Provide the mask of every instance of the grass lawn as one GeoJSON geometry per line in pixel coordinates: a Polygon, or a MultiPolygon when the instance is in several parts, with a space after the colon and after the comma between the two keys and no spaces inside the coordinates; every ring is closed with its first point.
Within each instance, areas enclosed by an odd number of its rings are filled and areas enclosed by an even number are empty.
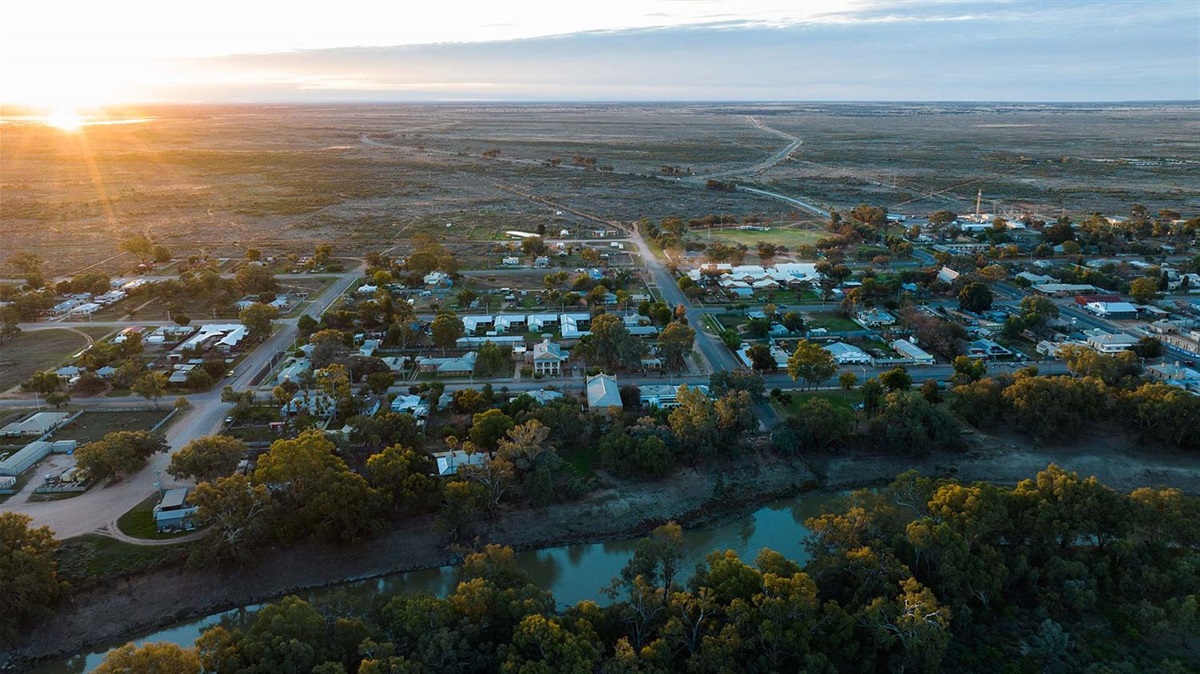
{"type": "Polygon", "coordinates": [[[792,398],[790,403],[783,402],[773,397],[769,397],[769,401],[772,407],[783,416],[796,414],[800,405],[805,401],[812,398],[823,398],[829,401],[834,407],[851,410],[855,404],[862,402],[862,395],[860,391],[855,390],[850,392],[816,391],[807,392],[801,391],[790,391],[792,398]]]}
{"type": "Polygon", "coordinates": [[[107,582],[173,564],[181,563],[194,543],[163,546],[145,546],[130,544],[97,534],[90,534],[64,540],[55,553],[59,580],[65,581],[76,591],[101,585],[107,582]]]}
{"type": "Polygon", "coordinates": [[[163,409],[156,411],[86,412],[66,427],[53,435],[54,440],[74,439],[83,444],[101,439],[108,433],[116,431],[125,431],[148,430],[170,413],[170,409],[163,409]]]}
{"type": "Polygon", "coordinates": [[[806,319],[806,327],[810,329],[823,328],[832,332],[849,331],[857,331],[865,329],[852,320],[833,314],[813,314],[811,317],[806,319]]]}
{"type": "MultiPolygon", "coordinates": [[[[34,372],[63,366],[69,358],[83,349],[88,343],[87,338],[83,335],[68,329],[51,329],[24,332],[0,345],[0,391],[9,389],[28,379],[34,372]]],[[[98,328],[82,331],[90,334],[98,328]]],[[[104,332],[110,331],[105,327],[104,332]]]]}
{"type": "MultiPolygon", "coordinates": [[[[723,240],[728,242],[744,244],[751,249],[749,256],[757,257],[756,246],[759,241],[777,245],[783,245],[792,250],[801,245],[812,244],[831,235],[827,232],[815,230],[791,228],[773,228],[769,231],[717,230],[711,231],[712,240],[723,240]]],[[[705,231],[696,233],[698,239],[706,241],[711,233],[705,231]]]]}
{"type": "Polygon", "coordinates": [[[120,517],[117,521],[118,528],[127,535],[136,538],[160,540],[176,538],[186,534],[186,532],[168,533],[158,533],[153,514],[153,509],[160,499],[160,495],[156,493],[148,497],[132,509],[120,517]]]}

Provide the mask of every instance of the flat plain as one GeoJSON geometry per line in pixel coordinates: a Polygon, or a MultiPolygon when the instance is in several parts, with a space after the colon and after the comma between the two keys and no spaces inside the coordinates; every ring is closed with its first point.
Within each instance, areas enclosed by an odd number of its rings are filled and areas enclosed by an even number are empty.
{"type": "Polygon", "coordinates": [[[1060,211],[1126,214],[1132,202],[1189,212],[1200,208],[1200,118],[1194,105],[992,105],[906,104],[582,105],[406,105],[177,107],[128,111],[146,122],[89,126],[77,135],[11,121],[0,126],[0,237],[6,250],[32,250],[50,262],[50,272],[69,273],[116,256],[120,238],[142,232],[181,254],[240,255],[248,245],[279,251],[308,252],[315,243],[334,242],[348,256],[394,246],[399,254],[416,233],[431,234],[468,254],[484,250],[507,229],[583,230],[596,222],[561,210],[563,205],[603,221],[727,214],[787,222],[805,218],[785,203],[754,194],[704,190],[704,176],[713,174],[842,210],[867,201],[903,214],[972,209],[980,189],[987,210],[1056,214],[1060,211]],[[758,124],[799,138],[800,146],[772,166],[759,165],[789,142],[758,124]]]}

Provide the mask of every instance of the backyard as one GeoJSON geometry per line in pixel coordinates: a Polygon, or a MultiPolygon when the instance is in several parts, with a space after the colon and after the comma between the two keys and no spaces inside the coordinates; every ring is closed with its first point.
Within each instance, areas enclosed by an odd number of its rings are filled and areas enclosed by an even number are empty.
{"type": "Polygon", "coordinates": [[[128,431],[149,430],[169,415],[172,410],[165,409],[153,411],[135,411],[105,412],[91,411],[85,412],[61,430],[52,435],[54,440],[76,440],[80,445],[102,439],[106,434],[117,431],[128,431]]]}

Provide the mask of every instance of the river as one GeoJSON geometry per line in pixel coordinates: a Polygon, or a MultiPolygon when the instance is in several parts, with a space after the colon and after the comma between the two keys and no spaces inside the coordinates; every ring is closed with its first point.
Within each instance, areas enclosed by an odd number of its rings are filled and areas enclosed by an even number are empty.
{"type": "MultiPolygon", "coordinates": [[[[717,526],[684,530],[684,540],[688,561],[685,566],[689,571],[711,551],[732,549],[749,564],[762,548],[770,548],[802,564],[809,558],[802,544],[809,533],[803,521],[825,511],[834,495],[815,494],[776,500],[745,516],[725,521],[717,526]]],[[[632,556],[637,539],[567,546],[518,553],[516,559],[536,585],[552,592],[562,608],[588,598],[602,604],[609,602],[601,591],[632,556]]],[[[449,593],[457,582],[457,567],[447,566],[387,576],[376,579],[350,582],[299,593],[306,600],[315,602],[341,592],[354,601],[407,592],[423,591],[441,595],[449,593]]],[[[205,628],[223,618],[239,622],[247,618],[257,606],[251,606],[181,622],[135,638],[136,643],[168,641],[189,647],[205,628]]],[[[122,645],[123,641],[63,660],[48,663],[32,670],[33,674],[73,674],[90,671],[98,665],[110,648],[122,645]]]]}

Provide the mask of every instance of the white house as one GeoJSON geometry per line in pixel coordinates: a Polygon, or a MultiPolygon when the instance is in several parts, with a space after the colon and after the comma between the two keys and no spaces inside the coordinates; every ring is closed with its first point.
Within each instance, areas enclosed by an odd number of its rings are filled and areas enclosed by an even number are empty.
{"type": "Polygon", "coordinates": [[[1087,338],[1087,345],[1098,352],[1108,354],[1115,354],[1137,345],[1138,339],[1125,334],[1112,334],[1099,329],[1086,332],[1087,338]]]}
{"type": "Polygon", "coordinates": [[[891,347],[900,355],[904,358],[909,359],[920,365],[933,365],[935,361],[934,357],[919,347],[914,343],[905,339],[899,339],[891,342],[891,347]]]}
{"type": "Polygon", "coordinates": [[[567,360],[567,356],[562,350],[561,345],[551,342],[548,337],[541,342],[534,345],[532,359],[535,374],[546,376],[559,376],[562,372],[562,364],[567,360]]]}
{"type": "Polygon", "coordinates": [[[823,346],[824,349],[832,354],[834,359],[839,365],[870,364],[872,360],[871,356],[857,347],[852,345],[839,342],[835,342],[823,346]]]}
{"type": "Polygon", "coordinates": [[[462,451],[452,450],[452,451],[433,453],[437,468],[437,474],[444,477],[456,474],[461,466],[482,466],[488,464],[488,455],[483,452],[466,453],[462,451]]]}
{"type": "MultiPolygon", "coordinates": [[[[655,384],[648,384],[640,387],[639,400],[644,407],[655,406],[665,409],[673,408],[678,406],[678,396],[680,388],[685,385],[655,384]]],[[[698,390],[708,396],[708,387],[704,385],[688,387],[692,390],[698,390]]]]}

